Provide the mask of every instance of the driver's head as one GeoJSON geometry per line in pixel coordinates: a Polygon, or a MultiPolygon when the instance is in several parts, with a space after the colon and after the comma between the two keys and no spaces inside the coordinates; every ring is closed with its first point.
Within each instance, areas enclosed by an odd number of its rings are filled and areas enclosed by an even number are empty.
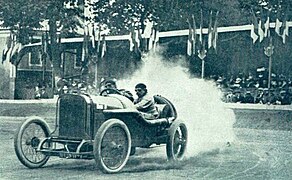
{"type": "Polygon", "coordinates": [[[147,92],[147,88],[145,84],[141,83],[138,83],[135,87],[135,91],[137,96],[139,97],[143,97],[147,92]]]}
{"type": "Polygon", "coordinates": [[[117,88],[116,83],[114,80],[109,80],[105,81],[104,85],[105,83],[105,88],[109,88],[116,89],[117,88]]]}

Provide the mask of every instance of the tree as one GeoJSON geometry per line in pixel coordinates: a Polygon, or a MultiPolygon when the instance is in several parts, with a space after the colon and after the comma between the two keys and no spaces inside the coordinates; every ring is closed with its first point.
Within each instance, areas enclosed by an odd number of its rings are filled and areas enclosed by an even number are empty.
{"type": "Polygon", "coordinates": [[[78,24],[77,20],[74,22],[74,17],[81,12],[77,9],[68,9],[64,7],[64,3],[69,3],[69,0],[46,0],[42,1],[34,0],[29,0],[25,1],[19,0],[1,0],[0,11],[0,20],[3,21],[2,26],[8,28],[12,33],[16,35],[17,41],[23,44],[29,43],[32,36],[38,33],[38,29],[42,28],[40,22],[48,19],[51,52],[49,53],[52,61],[53,65],[54,72],[56,76],[62,76],[62,72],[60,66],[60,53],[57,42],[57,29],[61,27],[61,35],[67,35],[70,30],[75,29],[78,24]],[[64,21],[65,18],[68,21],[64,21]],[[73,19],[70,21],[67,19],[73,19]]]}

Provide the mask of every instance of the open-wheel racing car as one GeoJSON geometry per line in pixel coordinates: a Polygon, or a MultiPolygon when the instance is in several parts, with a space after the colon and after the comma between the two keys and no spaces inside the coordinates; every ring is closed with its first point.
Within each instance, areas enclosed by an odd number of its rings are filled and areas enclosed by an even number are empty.
{"type": "Polygon", "coordinates": [[[14,141],[14,145],[16,154],[21,163],[29,168],[36,168],[41,167],[46,164],[50,156],[56,156],[61,158],[74,159],[95,159],[98,167],[105,173],[114,173],[118,172],[124,167],[128,160],[130,155],[134,154],[137,147],[144,148],[148,148],[152,145],[166,144],[166,152],[168,160],[173,161],[178,161],[183,159],[187,145],[187,129],[185,124],[181,121],[177,119],[177,113],[175,107],[170,101],[163,97],[158,95],[153,96],[160,113],[158,118],[153,120],[144,119],[140,112],[136,110],[132,102],[127,98],[118,94],[112,94],[106,95],[102,92],[100,96],[92,96],[84,94],[64,94],[59,97],[57,103],[57,113],[54,131],[51,131],[48,124],[41,117],[31,117],[24,121],[16,133],[14,141]]]}

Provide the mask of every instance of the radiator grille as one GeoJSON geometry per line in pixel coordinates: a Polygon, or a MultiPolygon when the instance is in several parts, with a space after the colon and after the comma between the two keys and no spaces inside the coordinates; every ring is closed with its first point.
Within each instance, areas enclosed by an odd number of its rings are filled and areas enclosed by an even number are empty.
{"type": "Polygon", "coordinates": [[[59,106],[59,136],[63,137],[74,138],[82,138],[86,136],[86,134],[85,130],[87,129],[86,125],[87,119],[87,104],[85,100],[82,96],[72,95],[68,95],[61,98],[59,106]]]}

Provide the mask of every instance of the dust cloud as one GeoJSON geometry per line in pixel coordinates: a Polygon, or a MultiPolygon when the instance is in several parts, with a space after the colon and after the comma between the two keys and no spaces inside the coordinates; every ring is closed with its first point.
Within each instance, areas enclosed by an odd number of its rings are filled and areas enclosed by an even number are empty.
{"type": "Polygon", "coordinates": [[[118,87],[130,90],[134,95],[134,87],[136,84],[141,82],[146,84],[150,94],[159,94],[167,98],[175,105],[178,115],[178,119],[183,121],[186,123],[188,130],[188,140],[187,157],[193,157],[199,153],[208,151],[225,146],[227,142],[232,142],[235,137],[233,130],[233,124],[235,121],[235,116],[232,110],[226,109],[223,102],[220,99],[221,95],[214,82],[204,80],[196,78],[191,78],[186,68],[182,65],[184,61],[183,58],[177,59],[175,63],[168,63],[157,53],[150,52],[143,58],[144,64],[142,68],[133,75],[130,79],[119,81],[117,83],[118,87]]]}

